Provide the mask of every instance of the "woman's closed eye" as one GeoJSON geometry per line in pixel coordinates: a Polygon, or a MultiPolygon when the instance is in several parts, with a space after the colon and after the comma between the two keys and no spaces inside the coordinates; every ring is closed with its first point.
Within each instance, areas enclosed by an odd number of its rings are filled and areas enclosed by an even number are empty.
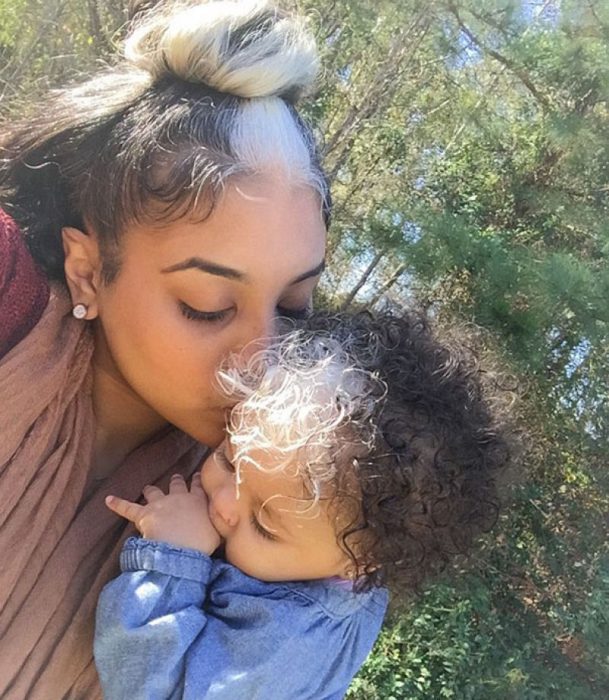
{"type": "MultiPolygon", "coordinates": [[[[180,300],[179,307],[182,315],[189,320],[209,323],[220,322],[226,319],[233,309],[232,307],[215,311],[207,311],[196,309],[180,300]]],[[[297,320],[306,319],[309,315],[311,311],[310,305],[306,305],[301,307],[289,307],[280,304],[276,306],[277,316],[297,320]]]]}
{"type": "Polygon", "coordinates": [[[311,314],[311,309],[309,305],[303,307],[295,308],[291,308],[280,305],[279,304],[276,308],[279,316],[297,320],[305,319],[311,314]]]}
{"type": "Polygon", "coordinates": [[[216,322],[224,320],[232,310],[233,307],[216,311],[206,311],[195,309],[189,305],[182,301],[179,301],[179,307],[181,312],[187,319],[195,321],[216,322]]]}

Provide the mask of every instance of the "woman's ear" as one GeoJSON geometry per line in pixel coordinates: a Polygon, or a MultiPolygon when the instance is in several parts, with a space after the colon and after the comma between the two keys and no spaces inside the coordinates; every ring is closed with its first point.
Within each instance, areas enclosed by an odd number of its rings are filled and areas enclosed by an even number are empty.
{"type": "Polygon", "coordinates": [[[93,234],[89,235],[75,228],[65,226],[62,230],[62,235],[65,258],[64,268],[66,279],[73,305],[83,304],[87,309],[84,319],[91,320],[97,317],[98,311],[98,294],[101,283],[101,259],[97,237],[93,234]]]}

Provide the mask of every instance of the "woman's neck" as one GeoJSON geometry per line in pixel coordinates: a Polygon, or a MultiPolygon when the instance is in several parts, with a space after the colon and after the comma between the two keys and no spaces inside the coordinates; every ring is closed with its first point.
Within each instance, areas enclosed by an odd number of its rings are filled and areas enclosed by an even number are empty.
{"type": "Polygon", "coordinates": [[[138,396],[127,383],[118,370],[111,357],[102,333],[98,332],[96,336],[96,345],[93,360],[93,406],[96,419],[96,430],[93,459],[89,478],[99,480],[111,475],[130,453],[149,439],[167,425],[166,421],[138,396]]]}

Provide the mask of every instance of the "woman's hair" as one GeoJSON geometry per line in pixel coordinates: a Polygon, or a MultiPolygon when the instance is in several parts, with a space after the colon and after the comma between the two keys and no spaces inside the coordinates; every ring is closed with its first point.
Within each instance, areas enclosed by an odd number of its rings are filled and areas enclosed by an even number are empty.
{"type": "Polygon", "coordinates": [[[329,499],[342,525],[337,533],[339,543],[350,558],[359,590],[386,584],[396,593],[417,589],[424,580],[441,571],[453,555],[468,551],[475,536],[491,528],[497,519],[499,504],[495,480],[511,458],[505,416],[491,393],[488,373],[483,373],[473,352],[460,345],[442,343],[432,332],[424,317],[414,312],[343,315],[314,313],[302,328],[277,341],[270,349],[254,355],[247,365],[232,361],[218,375],[223,390],[238,399],[228,427],[237,467],[244,458],[252,463],[252,454],[266,454],[272,466],[253,462],[254,467],[270,470],[287,469],[303,478],[309,488],[311,505],[321,499],[329,499]]]}
{"type": "Polygon", "coordinates": [[[51,277],[63,279],[62,226],[93,230],[100,238],[105,282],[110,283],[119,270],[118,241],[127,226],[134,223],[161,225],[188,214],[203,220],[212,210],[229,178],[261,173],[276,173],[287,182],[311,186],[318,192],[327,222],[330,204],[328,189],[311,130],[301,119],[295,107],[296,100],[313,85],[318,65],[315,42],[302,19],[284,14],[265,0],[169,0],[132,3],[133,19],[126,38],[123,58],[83,83],[52,92],[39,104],[36,112],[18,124],[3,124],[0,139],[0,202],[20,224],[33,255],[51,277]]]}

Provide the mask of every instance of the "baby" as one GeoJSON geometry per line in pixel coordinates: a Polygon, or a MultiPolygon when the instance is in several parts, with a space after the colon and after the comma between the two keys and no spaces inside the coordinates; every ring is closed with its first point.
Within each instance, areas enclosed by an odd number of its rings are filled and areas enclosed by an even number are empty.
{"type": "Polygon", "coordinates": [[[475,535],[492,527],[498,513],[494,476],[508,458],[507,444],[470,354],[440,344],[421,317],[405,314],[316,316],[241,367],[237,362],[218,374],[224,390],[238,400],[229,418],[226,440],[207,459],[189,484],[174,475],[167,494],[152,485],[144,488],[145,506],[109,496],[106,503],[113,511],[133,522],[144,538],[127,540],[121,556],[122,574],[104,589],[98,607],[95,654],[105,700],[134,699],[315,700],[342,698],[377,637],[386,610],[389,591],[396,596],[406,595],[443,567],[454,553],[465,551],[475,535]]]}

